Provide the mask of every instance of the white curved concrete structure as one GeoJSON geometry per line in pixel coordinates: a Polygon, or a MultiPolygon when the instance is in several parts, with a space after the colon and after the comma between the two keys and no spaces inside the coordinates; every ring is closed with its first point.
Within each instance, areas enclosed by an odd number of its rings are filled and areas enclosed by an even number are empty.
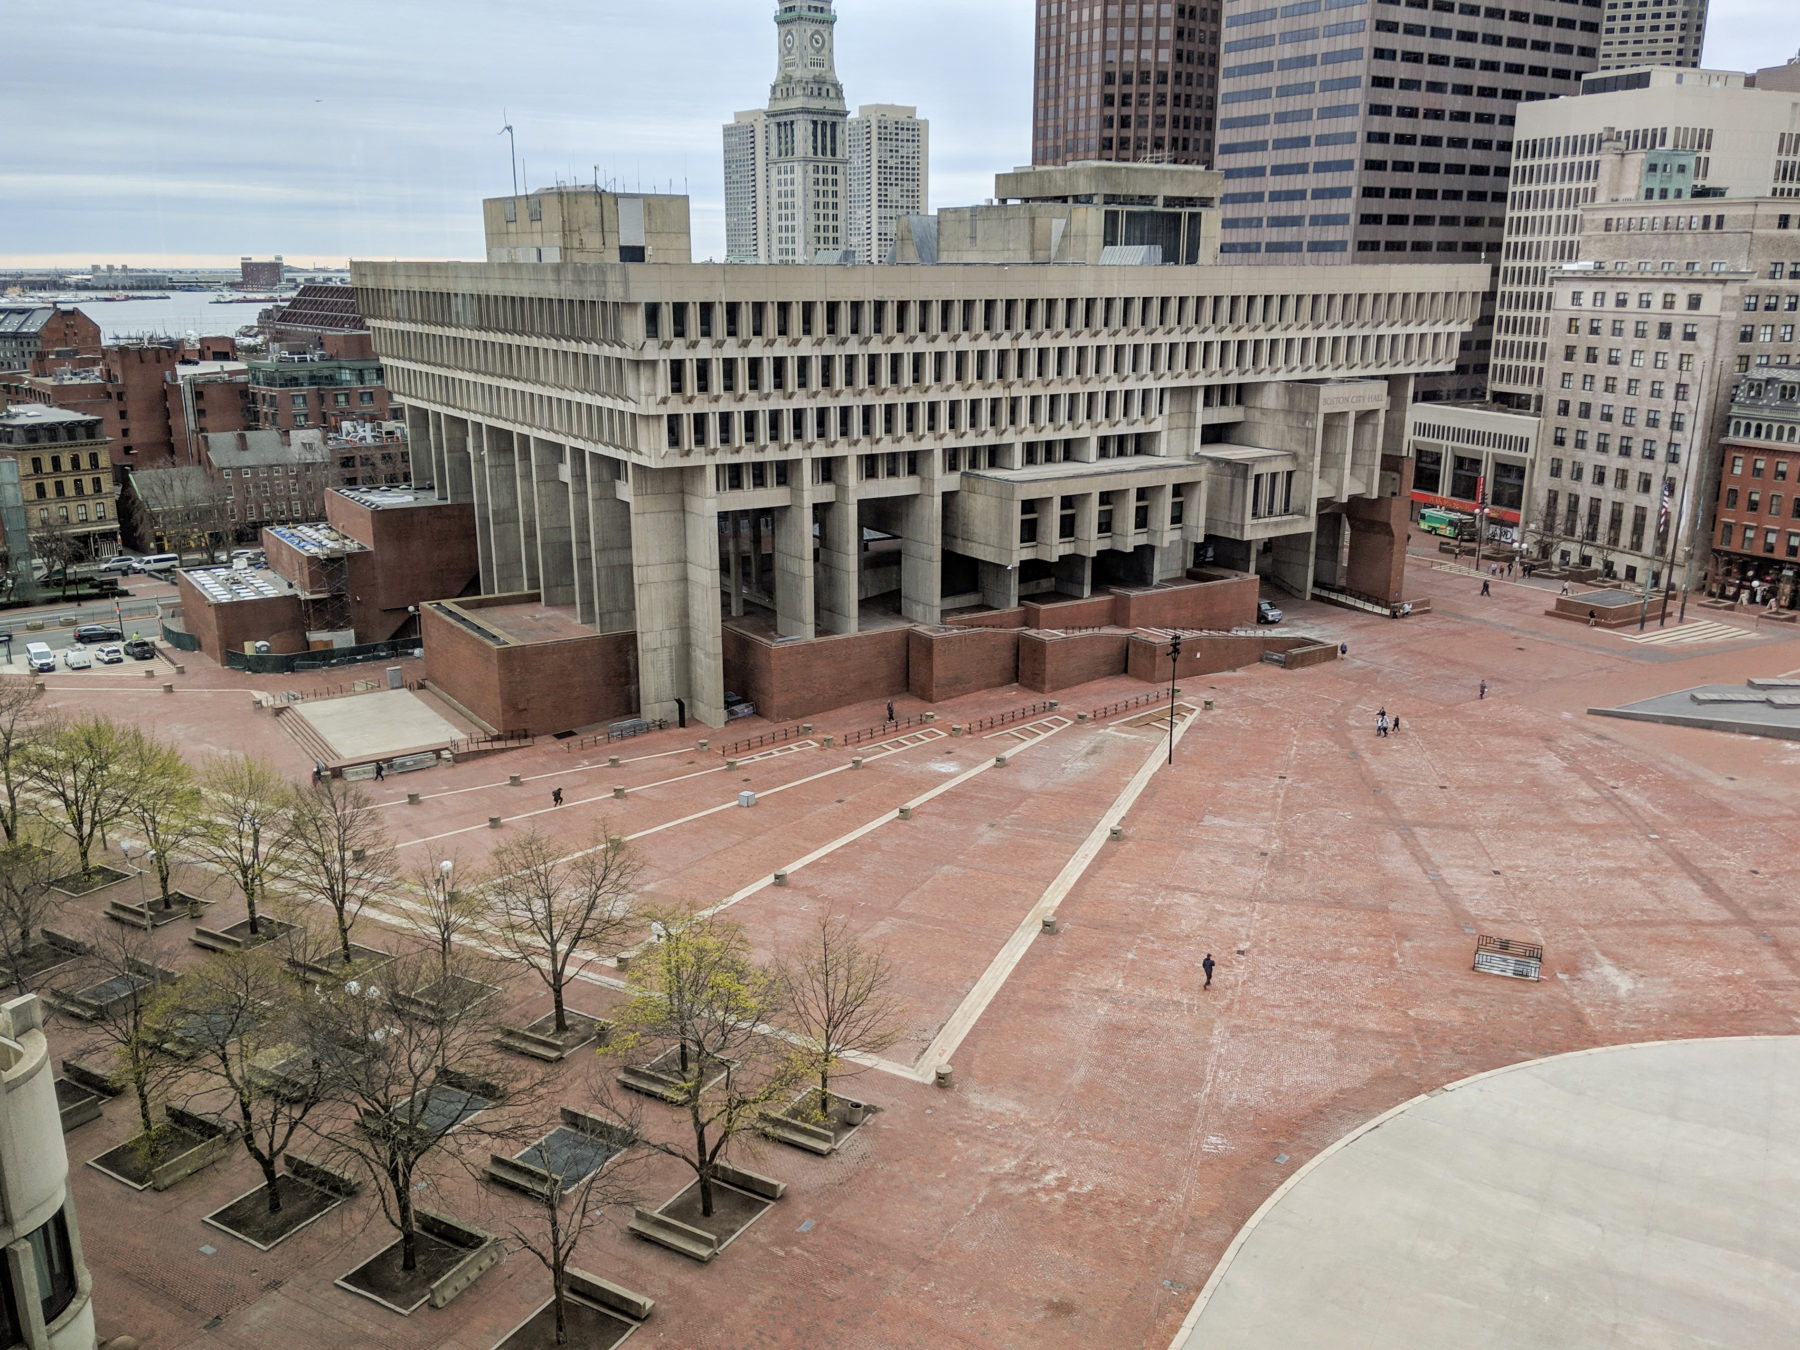
{"type": "Polygon", "coordinates": [[[1278,1190],[1238,1235],[1203,1290],[1171,1350],[1424,1350],[1560,1350],[1575,1346],[1630,1346],[1634,1350],[1774,1350],[1800,1341],[1800,1037],[1752,1037],[1612,1047],[1511,1066],[1414,1099],[1335,1142],[1278,1190]]]}
{"type": "Polygon", "coordinates": [[[0,1004],[0,1253],[0,1345],[24,1344],[31,1350],[94,1350],[95,1333],[91,1304],[91,1278],[84,1262],[68,1186],[68,1166],[40,1002],[30,995],[0,1004]]]}

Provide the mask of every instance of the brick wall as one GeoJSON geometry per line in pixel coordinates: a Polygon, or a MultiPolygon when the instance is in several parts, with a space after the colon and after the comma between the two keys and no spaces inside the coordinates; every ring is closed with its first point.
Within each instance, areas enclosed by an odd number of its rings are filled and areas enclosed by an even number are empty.
{"type": "Polygon", "coordinates": [[[402,631],[410,619],[407,607],[441,599],[455,599],[476,588],[479,572],[473,509],[469,503],[447,503],[372,510],[336,491],[325,493],[325,512],[328,523],[373,551],[349,559],[353,622],[360,642],[383,641],[402,631]]]}
{"type": "Polygon", "coordinates": [[[964,616],[946,617],[943,622],[947,626],[962,628],[1017,628],[1026,626],[1025,611],[1022,607],[1005,610],[990,611],[964,616]]]}
{"type": "Polygon", "coordinates": [[[245,642],[269,641],[271,652],[284,655],[308,650],[299,598],[287,596],[213,604],[183,573],[177,573],[178,591],[181,599],[183,627],[199,641],[201,651],[222,666],[227,651],[243,652],[245,642]]]}
{"type": "MultiPolygon", "coordinates": [[[[1260,662],[1266,640],[1258,635],[1189,638],[1184,643],[1176,675],[1176,680],[1235,669],[1260,662]]],[[[1132,636],[1129,641],[1127,674],[1150,683],[1167,683],[1170,678],[1170,665],[1166,644],[1141,636],[1132,636]]]]}
{"type": "Polygon", "coordinates": [[[911,694],[928,702],[944,701],[983,690],[1007,686],[1018,682],[1020,634],[979,627],[952,632],[918,628],[908,630],[908,682],[911,694]]]}
{"type": "Polygon", "coordinates": [[[1109,592],[1084,599],[1064,599],[1044,602],[1026,601],[1022,604],[1026,625],[1032,628],[1083,627],[1105,626],[1113,623],[1117,597],[1109,592]]]}
{"type": "Polygon", "coordinates": [[[1123,627],[1189,628],[1221,630],[1255,623],[1259,582],[1255,575],[1233,575],[1216,580],[1185,583],[1149,591],[1117,594],[1113,623],[1123,627]]]}
{"type": "Polygon", "coordinates": [[[1077,634],[1065,637],[1048,637],[1035,631],[1019,634],[1018,675],[1020,685],[1036,692],[1049,693],[1126,672],[1129,635],[1102,633],[1077,634]]]}
{"type": "MultiPolygon", "coordinates": [[[[420,609],[427,682],[495,731],[521,730],[541,735],[631,717],[637,710],[636,633],[597,634],[564,640],[497,647],[432,607],[420,609]]],[[[517,602],[519,596],[483,597],[502,603],[517,602]]],[[[478,620],[479,600],[463,603],[478,620]]]]}
{"type": "Polygon", "coordinates": [[[722,653],[726,688],[755,704],[760,717],[782,722],[877,697],[889,697],[908,691],[908,631],[899,627],[843,636],[824,637],[809,643],[775,644],[728,625],[722,629],[722,653]]]}
{"type": "MultiPolygon", "coordinates": [[[[1587,624],[1590,610],[1595,614],[1596,626],[1611,629],[1635,628],[1643,614],[1642,592],[1638,592],[1629,605],[1599,606],[1588,601],[1580,594],[1556,598],[1553,608],[1544,612],[1550,617],[1587,624]]],[[[1667,595],[1653,593],[1650,597],[1646,624],[1653,624],[1665,613],[1668,603],[1667,595]]]]}

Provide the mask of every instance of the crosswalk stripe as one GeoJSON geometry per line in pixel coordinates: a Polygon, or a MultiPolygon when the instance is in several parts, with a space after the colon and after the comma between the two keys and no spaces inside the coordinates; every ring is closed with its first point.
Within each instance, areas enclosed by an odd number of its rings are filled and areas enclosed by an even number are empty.
{"type": "Polygon", "coordinates": [[[1625,635],[1625,641],[1639,644],[1661,646],[1688,645],[1741,640],[1758,636],[1754,631],[1710,620],[1698,620],[1672,628],[1655,630],[1640,634],[1625,635]]]}

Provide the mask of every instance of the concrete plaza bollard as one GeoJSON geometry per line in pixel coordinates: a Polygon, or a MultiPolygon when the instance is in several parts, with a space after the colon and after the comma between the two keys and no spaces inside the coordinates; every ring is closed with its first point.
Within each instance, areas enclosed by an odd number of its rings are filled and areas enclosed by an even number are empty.
{"type": "Polygon", "coordinates": [[[853,758],[851,765],[852,769],[859,770],[864,767],[864,760],[861,756],[853,758]]]}
{"type": "Polygon", "coordinates": [[[949,1064],[944,1064],[937,1067],[934,1074],[934,1081],[936,1086],[941,1089],[948,1089],[952,1086],[953,1074],[953,1066],[949,1064]]]}
{"type": "Polygon", "coordinates": [[[822,748],[834,748],[836,742],[834,735],[825,735],[822,740],[822,748]]]}
{"type": "Polygon", "coordinates": [[[357,847],[352,849],[351,854],[351,860],[354,862],[361,862],[365,860],[366,856],[366,848],[357,847]]]}
{"type": "Polygon", "coordinates": [[[1005,754],[995,755],[994,763],[996,767],[1005,767],[1008,762],[1008,758],[1005,754]]]}
{"type": "Polygon", "coordinates": [[[152,669],[145,669],[143,674],[146,679],[154,679],[157,673],[152,669]]]}
{"type": "Polygon", "coordinates": [[[780,870],[773,873],[773,884],[778,887],[785,887],[788,885],[789,873],[785,870],[780,870]]]}
{"type": "Polygon", "coordinates": [[[964,734],[964,727],[959,724],[952,724],[950,735],[954,738],[961,738],[964,734]]]}
{"type": "Polygon", "coordinates": [[[913,808],[910,806],[902,806],[898,808],[898,818],[904,820],[911,820],[913,813],[913,808]]]}
{"type": "Polygon", "coordinates": [[[421,798],[421,793],[414,791],[406,793],[406,802],[410,805],[416,805],[420,804],[421,798]]]}
{"type": "Polygon", "coordinates": [[[802,734],[811,735],[814,730],[814,724],[810,723],[802,723],[802,734]]]}
{"type": "Polygon", "coordinates": [[[608,767],[621,767],[621,757],[615,754],[608,757],[608,767]]]}
{"type": "Polygon", "coordinates": [[[1115,825],[1110,828],[1109,837],[1112,841],[1121,841],[1124,837],[1123,827],[1119,825],[1115,825]]]}
{"type": "Polygon", "coordinates": [[[738,806],[745,808],[755,807],[756,803],[756,792],[748,790],[741,790],[738,795],[738,806]]]}
{"type": "Polygon", "coordinates": [[[710,742],[709,739],[700,739],[697,747],[700,751],[704,751],[708,750],[710,742]]]}
{"type": "Polygon", "coordinates": [[[736,759],[727,759],[725,766],[728,770],[736,770],[739,766],[739,761],[736,759]]]}
{"type": "Polygon", "coordinates": [[[175,675],[185,675],[185,664],[176,664],[174,668],[175,675]]]}
{"type": "Polygon", "coordinates": [[[488,828],[496,830],[501,829],[503,822],[503,817],[496,815],[491,815],[488,820],[488,828]]]}
{"type": "Polygon", "coordinates": [[[509,786],[518,786],[522,785],[522,775],[518,773],[511,773],[508,780],[509,786]]]}
{"type": "Polygon", "coordinates": [[[612,796],[616,799],[624,799],[627,794],[626,788],[622,785],[615,785],[612,789],[612,796]]]}
{"type": "Polygon", "coordinates": [[[1058,921],[1054,914],[1042,916],[1041,924],[1042,932],[1046,934],[1056,934],[1058,930],[1058,921]]]}
{"type": "Polygon", "coordinates": [[[1060,711],[1060,702],[1057,700],[1050,700],[1048,703],[1048,709],[1053,712],[1060,711]]]}
{"type": "Polygon", "coordinates": [[[174,691],[174,684],[166,682],[162,685],[162,689],[165,694],[172,694],[174,691]]]}
{"type": "Polygon", "coordinates": [[[928,724],[935,723],[936,717],[935,712],[928,711],[922,715],[922,721],[928,724]]]}
{"type": "Polygon", "coordinates": [[[1085,723],[1089,721],[1089,715],[1084,712],[1077,714],[1077,723],[1085,723]]]}
{"type": "Polygon", "coordinates": [[[629,969],[632,958],[631,954],[627,952],[621,952],[616,955],[615,960],[615,965],[618,971],[624,973],[629,969]]]}
{"type": "Polygon", "coordinates": [[[1209,711],[1214,709],[1215,704],[1213,698],[1207,698],[1203,700],[1203,710],[1209,711]]]}

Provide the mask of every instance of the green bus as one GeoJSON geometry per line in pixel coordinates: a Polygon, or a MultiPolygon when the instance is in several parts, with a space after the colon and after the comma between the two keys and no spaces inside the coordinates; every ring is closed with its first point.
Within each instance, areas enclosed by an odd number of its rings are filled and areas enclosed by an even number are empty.
{"type": "Polygon", "coordinates": [[[1472,536],[1476,521],[1472,514],[1428,506],[1420,512],[1419,525],[1424,532],[1449,538],[1466,538],[1472,536]]]}

